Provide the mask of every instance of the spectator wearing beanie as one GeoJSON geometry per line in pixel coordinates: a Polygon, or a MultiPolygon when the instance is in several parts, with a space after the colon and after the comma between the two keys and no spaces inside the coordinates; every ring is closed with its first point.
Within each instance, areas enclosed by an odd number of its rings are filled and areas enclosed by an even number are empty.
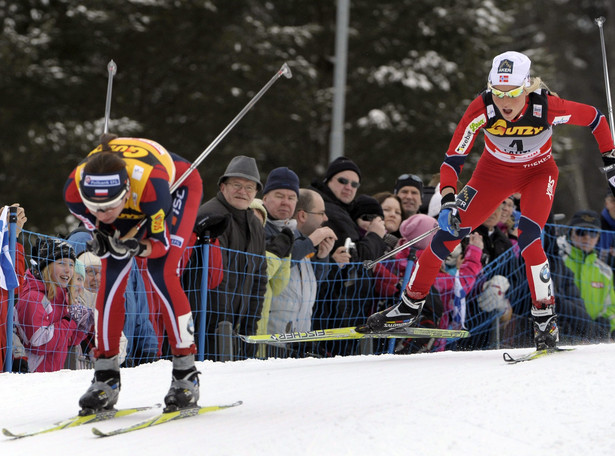
{"type": "Polygon", "coordinates": [[[258,334],[266,334],[272,298],[279,295],[289,283],[291,264],[290,258],[294,241],[294,231],[296,227],[296,221],[292,217],[295,211],[299,195],[299,178],[293,171],[286,167],[279,167],[269,173],[264,189],[263,204],[267,212],[265,227],[266,246],[268,261],[267,269],[269,278],[263,306],[262,317],[258,324],[258,334]]]}
{"type": "MultiPolygon", "coordinates": [[[[207,327],[209,354],[212,354],[216,346],[214,337],[220,322],[230,322],[232,327],[242,334],[256,334],[257,323],[261,315],[263,299],[267,283],[267,266],[265,258],[265,237],[263,225],[249,207],[262,187],[255,158],[240,155],[233,158],[218,181],[219,192],[199,208],[196,225],[209,219],[213,220],[230,216],[230,221],[224,231],[218,237],[223,257],[222,261],[224,272],[222,280],[217,288],[211,290],[208,305],[207,327]]],[[[200,300],[197,296],[191,296],[193,311],[198,308],[200,300]]],[[[195,283],[199,283],[200,277],[195,277],[195,283]]],[[[213,359],[226,359],[213,356],[213,359]]]]}
{"type": "MultiPolygon", "coordinates": [[[[438,223],[436,219],[424,214],[415,214],[404,220],[400,226],[400,233],[402,237],[399,242],[403,244],[420,236],[432,229],[438,227],[438,223]]],[[[411,248],[416,251],[416,256],[419,257],[421,252],[429,247],[430,243],[436,232],[433,232],[431,235],[400,251],[395,257],[399,261],[397,271],[403,277],[406,267],[411,248]]]]}
{"type": "Polygon", "coordinates": [[[402,205],[407,216],[410,216],[418,213],[423,201],[423,180],[416,174],[401,174],[395,181],[394,192],[402,201],[402,205]]]}
{"type": "MultiPolygon", "coordinates": [[[[290,220],[294,213],[299,195],[299,178],[293,171],[286,167],[280,167],[271,171],[266,182],[263,193],[263,203],[267,211],[270,220],[283,222],[279,225],[285,225],[290,220]]],[[[279,232],[281,227],[275,231],[279,232]]]]}
{"type": "Polygon", "coordinates": [[[310,188],[321,195],[325,203],[325,211],[328,219],[324,224],[333,230],[337,237],[333,250],[334,253],[344,253],[344,243],[348,237],[356,246],[351,257],[352,262],[358,261],[373,260],[383,255],[387,248],[383,238],[385,231],[379,223],[370,223],[364,236],[361,236],[361,230],[350,213],[351,208],[361,181],[361,173],[359,168],[353,161],[346,157],[337,157],[329,166],[323,179],[314,179],[310,188]]]}
{"type": "MultiPolygon", "coordinates": [[[[324,224],[332,229],[336,237],[331,256],[335,258],[341,255],[350,254],[350,264],[340,269],[334,267],[329,276],[328,286],[320,287],[319,296],[314,309],[314,328],[353,326],[361,322],[370,311],[375,298],[374,294],[373,275],[361,265],[363,261],[377,259],[385,253],[388,247],[383,238],[386,232],[381,215],[360,227],[352,217],[368,207],[381,206],[374,199],[365,195],[355,199],[361,180],[361,173],[359,167],[347,157],[337,157],[329,166],[323,178],[314,180],[309,189],[318,192],[324,201],[327,219],[324,224]],[[346,249],[345,244],[347,238],[354,244],[354,248],[346,249]]],[[[325,345],[330,354],[348,354],[352,352],[352,344],[338,342],[325,345]]],[[[373,212],[378,209],[368,209],[367,212],[373,212]]]]}
{"type": "Polygon", "coordinates": [[[60,370],[64,365],[69,347],[79,344],[86,336],[94,321],[94,312],[79,304],[70,304],[69,285],[74,273],[75,253],[72,247],[65,240],[49,239],[40,243],[37,253],[32,257],[35,262],[32,268],[26,272],[26,278],[16,306],[16,330],[27,354],[29,372],[48,372],[60,370]]]}

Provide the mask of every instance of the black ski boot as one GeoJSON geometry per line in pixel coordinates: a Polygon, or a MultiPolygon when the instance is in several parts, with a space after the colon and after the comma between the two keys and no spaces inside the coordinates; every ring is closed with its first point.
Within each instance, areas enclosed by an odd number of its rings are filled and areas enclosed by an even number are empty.
{"type": "Polygon", "coordinates": [[[176,411],[180,409],[198,407],[199,391],[199,383],[198,372],[195,366],[194,355],[189,355],[185,356],[173,356],[173,362],[172,381],[170,389],[164,399],[165,405],[164,413],[176,411]]]}
{"type": "Polygon", "coordinates": [[[557,324],[557,316],[554,309],[554,298],[552,297],[545,301],[534,301],[532,307],[531,312],[533,317],[534,339],[537,350],[552,349],[556,348],[557,343],[559,340],[559,330],[557,324]]]}
{"type": "Polygon", "coordinates": [[[79,415],[83,416],[106,410],[111,410],[117,402],[121,387],[118,357],[116,356],[110,358],[98,358],[95,362],[95,368],[94,377],[90,386],[87,391],[83,394],[79,400],[79,405],[81,408],[79,415]]]}
{"type": "Polygon", "coordinates": [[[389,330],[394,330],[413,325],[418,321],[425,301],[425,297],[418,299],[413,299],[407,296],[406,292],[403,292],[401,301],[396,305],[379,312],[372,314],[367,320],[367,324],[356,329],[360,332],[385,332],[389,330]]]}

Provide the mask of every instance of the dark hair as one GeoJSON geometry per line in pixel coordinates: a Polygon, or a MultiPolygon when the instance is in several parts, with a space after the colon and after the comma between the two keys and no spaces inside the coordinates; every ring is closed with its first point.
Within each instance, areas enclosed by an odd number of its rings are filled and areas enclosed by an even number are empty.
{"type": "Polygon", "coordinates": [[[373,195],[373,198],[377,200],[379,204],[383,205],[382,204],[386,199],[391,198],[395,199],[400,205],[402,221],[409,217],[404,208],[400,197],[399,196],[387,191],[383,191],[373,195]]]}
{"type": "Polygon", "coordinates": [[[114,173],[126,168],[126,163],[120,154],[112,151],[103,151],[98,153],[93,154],[89,157],[83,170],[84,174],[99,174],[114,173]]]}
{"type": "Polygon", "coordinates": [[[126,168],[126,163],[120,154],[112,150],[109,144],[110,141],[117,138],[117,135],[108,133],[104,133],[100,138],[101,145],[100,143],[101,152],[91,154],[88,158],[83,170],[84,174],[99,174],[114,173],[126,168]]]}

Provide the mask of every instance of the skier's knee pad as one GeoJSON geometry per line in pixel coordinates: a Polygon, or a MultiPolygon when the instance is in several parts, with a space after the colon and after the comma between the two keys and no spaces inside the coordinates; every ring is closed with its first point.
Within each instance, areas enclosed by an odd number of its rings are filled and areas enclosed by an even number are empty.
{"type": "Polygon", "coordinates": [[[541,229],[539,225],[533,221],[523,216],[521,216],[519,223],[519,230],[521,234],[518,239],[518,244],[521,251],[522,252],[532,243],[540,238],[541,229]]]}

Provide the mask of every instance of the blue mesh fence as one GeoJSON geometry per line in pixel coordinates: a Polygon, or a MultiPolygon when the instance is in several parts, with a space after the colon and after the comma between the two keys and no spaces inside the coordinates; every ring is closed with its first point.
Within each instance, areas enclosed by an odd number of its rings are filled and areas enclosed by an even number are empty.
{"type": "MultiPolygon", "coordinates": [[[[222,360],[275,357],[335,356],[374,353],[411,353],[440,350],[469,350],[532,346],[533,338],[530,313],[531,301],[523,260],[516,246],[483,267],[465,298],[465,328],[471,332],[470,338],[455,340],[405,339],[348,340],[289,344],[285,346],[258,346],[244,343],[237,334],[260,334],[352,326],[363,323],[370,314],[396,303],[405,278],[397,273],[399,265],[394,261],[388,261],[372,272],[356,262],[341,268],[334,264],[308,261],[297,262],[221,249],[224,267],[221,271],[209,263],[211,244],[193,247],[190,259],[182,273],[182,284],[190,302],[195,322],[195,337],[199,359],[222,360]],[[484,287],[496,276],[505,277],[508,284],[504,304],[491,311],[486,311],[481,296],[484,287]]],[[[53,367],[90,368],[93,343],[93,327],[82,340],[75,334],[65,334],[62,306],[70,306],[74,297],[68,294],[65,301],[51,305],[39,302],[25,302],[20,295],[16,300],[15,326],[23,341],[12,337],[14,358],[31,362],[45,356],[59,358],[53,367]],[[41,306],[48,317],[34,321],[25,320],[23,308],[41,306]],[[43,345],[31,339],[38,329],[38,337],[49,338],[43,345]],[[25,330],[30,324],[32,331],[25,330]]],[[[135,262],[126,292],[126,316],[123,341],[123,366],[133,366],[148,361],[170,357],[171,351],[164,333],[160,305],[144,271],[144,264],[135,262]]],[[[576,283],[559,254],[565,247],[568,228],[560,225],[548,225],[544,233],[544,244],[549,256],[557,304],[562,343],[569,344],[600,341],[609,335],[603,321],[594,321],[585,313],[581,290],[588,284],[576,283]]],[[[420,325],[429,327],[460,328],[460,323],[454,312],[453,276],[442,275],[436,281],[427,301],[420,325]]],[[[18,240],[24,247],[27,265],[37,260],[36,245],[49,237],[24,230],[18,240]]],[[[12,322],[3,322],[2,330],[10,334],[12,322]]],[[[5,370],[20,365],[5,363],[5,370]]],[[[608,261],[608,251],[604,249],[604,258],[608,261]]]]}

